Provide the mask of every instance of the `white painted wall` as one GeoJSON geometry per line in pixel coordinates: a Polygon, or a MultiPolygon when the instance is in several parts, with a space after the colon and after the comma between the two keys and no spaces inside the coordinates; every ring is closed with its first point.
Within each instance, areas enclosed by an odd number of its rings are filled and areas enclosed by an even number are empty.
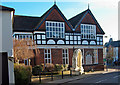
{"type": "Polygon", "coordinates": [[[13,63],[15,62],[8,60],[8,64],[9,72],[9,83],[13,84],[15,82],[14,79],[14,74],[13,76],[14,70],[14,64],[13,63]]]}
{"type": "MultiPolygon", "coordinates": [[[[12,37],[12,26],[13,12],[9,11],[0,11],[0,52],[7,52],[8,53],[8,57],[11,57],[12,55],[13,44],[12,37]]],[[[8,62],[9,76],[9,83],[14,83],[14,67],[13,64],[15,63],[9,62],[8,62]]]]}
{"type": "Polygon", "coordinates": [[[2,20],[2,22],[0,24],[1,28],[0,26],[0,32],[3,32],[1,33],[0,33],[1,35],[0,36],[3,36],[1,37],[0,38],[0,44],[3,46],[0,46],[0,48],[3,48],[1,49],[0,50],[0,52],[8,52],[8,56],[12,56],[12,52],[11,54],[13,46],[12,39],[12,20],[13,12],[7,11],[0,11],[0,15],[3,15],[1,16],[0,17],[2,20]]]}
{"type": "Polygon", "coordinates": [[[2,85],[2,58],[0,54],[0,85],[2,85]]]}

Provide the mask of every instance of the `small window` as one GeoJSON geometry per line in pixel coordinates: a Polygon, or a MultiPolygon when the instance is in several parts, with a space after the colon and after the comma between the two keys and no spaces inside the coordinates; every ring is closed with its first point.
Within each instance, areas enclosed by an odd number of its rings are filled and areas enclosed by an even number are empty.
{"type": "Polygon", "coordinates": [[[41,36],[39,35],[37,35],[37,39],[41,39],[41,36]]]}
{"type": "Polygon", "coordinates": [[[66,41],[66,44],[69,44],[69,41],[66,41]]]}

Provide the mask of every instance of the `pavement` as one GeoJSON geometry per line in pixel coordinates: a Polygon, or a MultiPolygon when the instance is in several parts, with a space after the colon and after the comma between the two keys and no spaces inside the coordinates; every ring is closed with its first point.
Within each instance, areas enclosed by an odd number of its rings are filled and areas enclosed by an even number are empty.
{"type": "Polygon", "coordinates": [[[106,69],[103,71],[99,71],[89,72],[85,72],[85,74],[77,76],[70,77],[65,79],[56,80],[48,82],[49,84],[52,83],[50,84],[55,83],[59,83],[57,84],[61,83],[62,84],[67,83],[73,81],[78,80],[89,77],[95,75],[100,74],[104,74],[112,72],[116,72],[120,71],[120,67],[111,67],[110,69],[109,67],[107,71],[106,69]]]}

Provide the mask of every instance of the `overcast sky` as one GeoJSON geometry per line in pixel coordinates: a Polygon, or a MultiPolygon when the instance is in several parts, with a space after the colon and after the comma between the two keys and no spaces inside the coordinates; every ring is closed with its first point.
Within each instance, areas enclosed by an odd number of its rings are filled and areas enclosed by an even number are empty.
{"type": "MultiPolygon", "coordinates": [[[[88,2],[90,6],[90,9],[100,25],[103,29],[106,34],[104,34],[110,37],[110,34],[113,39],[114,40],[118,40],[118,1],[120,0],[56,0],[57,5],[60,9],[67,19],[68,19],[80,13],[88,8],[88,2]]],[[[54,3],[54,0],[29,0],[29,3],[28,0],[2,0],[1,4],[5,6],[11,7],[15,9],[15,15],[19,15],[34,16],[40,16],[46,12],[54,3]]],[[[109,41],[107,40],[109,39],[105,39],[105,42],[109,41]]]]}

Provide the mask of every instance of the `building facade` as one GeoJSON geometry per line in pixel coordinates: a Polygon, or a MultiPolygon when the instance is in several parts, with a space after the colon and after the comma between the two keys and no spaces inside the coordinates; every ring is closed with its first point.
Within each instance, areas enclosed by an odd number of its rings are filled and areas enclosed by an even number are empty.
{"type": "Polygon", "coordinates": [[[14,22],[13,37],[19,39],[26,38],[30,38],[34,40],[37,47],[40,51],[40,54],[35,56],[32,60],[31,58],[31,65],[33,66],[47,63],[60,64],[68,64],[71,68],[72,64],[72,60],[73,54],[75,49],[81,49],[83,57],[83,65],[85,70],[92,68],[98,70],[104,69],[103,68],[103,38],[104,32],[95,18],[89,8],[83,12],[75,16],[68,20],[66,18],[60,10],[56,4],[54,4],[49,10],[40,17],[23,16],[15,15],[14,20],[14,22]]]}
{"type": "Polygon", "coordinates": [[[111,51],[112,54],[111,58],[112,57],[113,58],[113,62],[117,60],[120,60],[120,52],[119,54],[120,50],[120,40],[116,41],[113,41],[112,37],[111,39],[110,37],[109,42],[105,43],[104,47],[104,51],[105,55],[104,54],[105,57],[103,58],[107,58],[107,55],[109,55],[111,51]],[[111,49],[112,49],[113,50],[111,50],[111,49]]]}
{"type": "Polygon", "coordinates": [[[13,45],[12,37],[13,21],[14,11],[16,11],[12,8],[11,8],[0,5],[0,84],[3,85],[14,84],[14,62],[7,58],[12,57],[12,53],[13,45]]]}

